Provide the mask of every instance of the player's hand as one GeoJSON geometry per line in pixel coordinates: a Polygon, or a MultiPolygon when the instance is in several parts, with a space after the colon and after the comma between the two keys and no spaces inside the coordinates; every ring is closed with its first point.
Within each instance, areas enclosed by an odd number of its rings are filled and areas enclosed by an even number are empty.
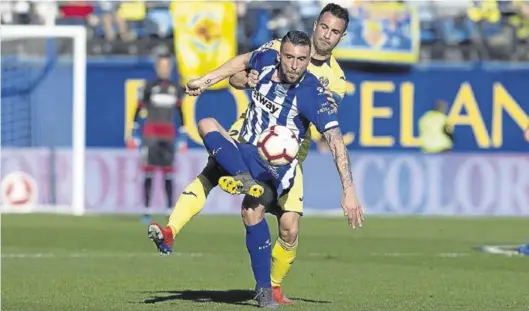
{"type": "Polygon", "coordinates": [[[338,104],[335,100],[333,94],[330,90],[326,89],[324,92],[324,93],[327,97],[327,101],[333,106],[333,108],[337,110],[338,108],[338,104]]]}
{"type": "Polygon", "coordinates": [[[344,212],[344,216],[348,218],[349,225],[354,229],[358,225],[361,229],[364,218],[363,209],[354,190],[351,188],[349,188],[344,191],[342,199],[342,208],[344,212]]]}
{"type": "Polygon", "coordinates": [[[141,142],[140,141],[137,137],[129,137],[126,141],[126,145],[127,149],[132,150],[137,149],[139,146],[141,142]]]}
{"type": "Polygon", "coordinates": [[[204,92],[209,87],[211,83],[211,79],[206,79],[203,77],[201,78],[193,79],[188,82],[185,87],[185,91],[187,95],[194,96],[198,96],[204,92]]]}
{"type": "Polygon", "coordinates": [[[525,139],[529,144],[529,126],[525,129],[524,134],[525,139]]]}
{"type": "Polygon", "coordinates": [[[259,73],[257,70],[253,69],[251,69],[251,70],[248,74],[248,81],[247,83],[249,88],[255,88],[257,85],[259,77],[259,73]]]}
{"type": "Polygon", "coordinates": [[[181,135],[187,135],[188,133],[186,127],[182,125],[183,126],[178,127],[178,128],[177,132],[181,135]]]}

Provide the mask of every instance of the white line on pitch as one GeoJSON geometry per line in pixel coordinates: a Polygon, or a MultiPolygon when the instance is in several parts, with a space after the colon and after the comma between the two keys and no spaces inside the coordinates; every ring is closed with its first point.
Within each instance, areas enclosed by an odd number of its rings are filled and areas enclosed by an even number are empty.
{"type": "MultiPolygon", "coordinates": [[[[160,254],[154,253],[3,253],[1,255],[2,259],[17,258],[125,258],[148,257],[161,256],[160,254]]],[[[201,257],[205,254],[201,253],[173,253],[169,256],[184,257],[201,257]]]]}
{"type": "MultiPolygon", "coordinates": [[[[383,253],[372,253],[366,254],[370,256],[381,257],[416,257],[418,256],[435,257],[453,258],[469,256],[471,254],[467,253],[416,253],[394,252],[387,252],[383,253]]],[[[340,257],[335,254],[319,253],[310,253],[309,256],[312,257],[340,257]]]]}

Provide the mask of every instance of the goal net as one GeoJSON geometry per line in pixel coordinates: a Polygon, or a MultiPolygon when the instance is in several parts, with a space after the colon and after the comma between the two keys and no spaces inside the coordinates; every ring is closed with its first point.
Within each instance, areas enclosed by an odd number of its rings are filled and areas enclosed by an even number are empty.
{"type": "Polygon", "coordinates": [[[1,150],[1,167],[0,204],[2,212],[41,212],[83,214],[85,205],[84,197],[85,185],[85,141],[86,29],[81,26],[11,26],[1,25],[0,29],[1,47],[1,134],[0,138],[1,150]]]}

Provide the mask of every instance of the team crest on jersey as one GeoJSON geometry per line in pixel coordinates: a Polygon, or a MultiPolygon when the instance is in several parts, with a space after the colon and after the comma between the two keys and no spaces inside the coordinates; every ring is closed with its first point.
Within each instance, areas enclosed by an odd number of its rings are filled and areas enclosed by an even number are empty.
{"type": "Polygon", "coordinates": [[[329,83],[329,79],[326,77],[323,76],[319,78],[320,83],[325,87],[327,87],[329,83]]]}
{"type": "Polygon", "coordinates": [[[168,93],[173,94],[177,93],[176,92],[176,88],[173,86],[169,86],[168,91],[168,93]]]}
{"type": "Polygon", "coordinates": [[[287,95],[287,91],[282,84],[276,84],[274,88],[274,94],[278,97],[285,97],[287,95]]]}

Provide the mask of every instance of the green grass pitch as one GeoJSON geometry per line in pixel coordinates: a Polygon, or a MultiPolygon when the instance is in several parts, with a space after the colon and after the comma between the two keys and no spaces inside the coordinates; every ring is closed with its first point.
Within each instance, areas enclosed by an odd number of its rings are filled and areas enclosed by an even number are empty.
{"type": "MultiPolygon", "coordinates": [[[[237,216],[197,216],[182,232],[175,244],[174,255],[160,257],[146,235],[146,226],[135,217],[101,216],[76,217],[47,215],[2,215],[2,281],[1,294],[2,310],[32,311],[63,310],[157,310],[256,310],[252,297],[253,279],[244,240],[244,230],[237,216]]],[[[403,311],[420,310],[443,311],[486,311],[529,310],[529,258],[485,254],[472,250],[476,246],[521,243],[529,239],[529,219],[393,218],[367,217],[364,228],[353,230],[347,227],[345,218],[320,218],[306,217],[302,220],[298,258],[284,284],[286,295],[295,300],[295,305],[279,307],[285,310],[403,311]]],[[[272,233],[276,231],[275,222],[270,218],[272,233]]],[[[165,222],[161,216],[154,220],[165,222]]]]}

